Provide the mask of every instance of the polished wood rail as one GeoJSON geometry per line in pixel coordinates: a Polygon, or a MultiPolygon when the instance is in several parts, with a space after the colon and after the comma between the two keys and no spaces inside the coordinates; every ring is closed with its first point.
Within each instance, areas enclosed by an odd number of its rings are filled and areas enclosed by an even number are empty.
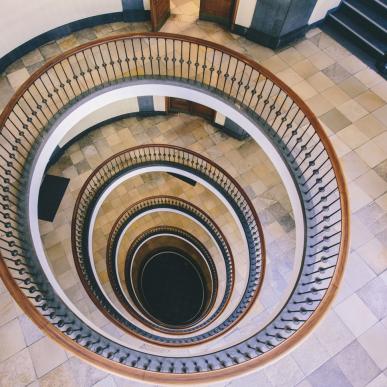
{"type": "MultiPolygon", "coordinates": [[[[124,270],[122,274],[121,284],[126,286],[127,292],[131,300],[136,306],[139,311],[146,317],[145,321],[151,320],[156,326],[155,330],[163,331],[168,333],[179,334],[182,329],[186,328],[190,328],[196,325],[207,317],[214,306],[218,293],[218,277],[216,265],[211,255],[203,243],[193,235],[181,228],[164,225],[159,225],[146,230],[134,239],[127,250],[125,259],[123,263],[124,270]],[[144,259],[151,249],[158,248],[161,250],[161,245],[160,241],[164,241],[167,237],[169,247],[177,249],[183,252],[185,251],[200,269],[202,273],[206,273],[203,278],[204,278],[208,292],[211,296],[203,313],[198,319],[190,323],[177,326],[167,324],[154,318],[142,304],[139,299],[139,291],[138,281],[134,282],[133,279],[137,278],[141,268],[138,259],[144,259]]],[[[118,249],[112,257],[118,268],[118,249]]],[[[127,303],[132,308],[128,301],[124,298],[123,306],[128,312],[127,303]]],[[[110,258],[107,253],[106,260],[108,269],[110,258]]],[[[121,292],[115,292],[118,300],[121,292]]],[[[112,242],[110,233],[108,244],[112,242]]],[[[112,284],[112,277],[109,282],[112,284]]],[[[226,295],[226,287],[224,293],[226,295]]]]}
{"type": "MultiPolygon", "coordinates": [[[[158,144],[145,144],[121,151],[101,163],[86,180],[80,191],[75,204],[72,222],[72,243],[73,255],[77,270],[87,292],[108,318],[114,316],[113,321],[126,331],[139,335],[147,341],[153,341],[166,346],[189,346],[214,339],[233,327],[249,311],[256,299],[262,286],[265,267],[265,251],[262,227],[251,200],[236,180],[221,167],[209,159],[191,150],[177,146],[158,144]],[[246,237],[249,262],[248,276],[242,298],[231,314],[210,330],[193,336],[176,338],[156,336],[141,329],[115,312],[113,306],[100,290],[91,266],[91,254],[87,240],[89,232],[91,218],[98,199],[116,179],[128,173],[148,166],[157,167],[162,171],[165,166],[192,173],[194,176],[198,176],[211,185],[228,201],[238,217],[246,237]]],[[[120,216],[111,231],[118,234],[131,218],[139,212],[152,208],[158,209],[164,206],[179,209],[193,216],[206,227],[215,239],[220,242],[219,247],[228,264],[232,259],[229,246],[225,237],[215,222],[198,208],[185,200],[167,196],[156,196],[137,202],[120,216]]],[[[119,292],[118,280],[116,276],[115,261],[107,263],[112,284],[119,292]]],[[[233,272],[229,272],[227,298],[234,282],[233,272]]],[[[211,318],[215,321],[224,307],[224,303],[211,318]]],[[[116,246],[108,244],[108,253],[111,258],[116,246]]],[[[205,327],[203,322],[199,328],[205,327]]],[[[228,270],[233,267],[230,263],[228,270]]]]}
{"type": "MultiPolygon", "coordinates": [[[[126,310],[136,318],[150,328],[166,333],[171,333],[177,335],[181,335],[196,331],[203,328],[210,323],[213,319],[206,319],[204,324],[197,325],[190,327],[177,329],[150,323],[135,311],[131,305],[129,305],[120,287],[115,271],[118,264],[117,259],[117,242],[124,230],[128,220],[140,209],[152,207],[156,209],[158,204],[166,208],[183,209],[187,214],[201,221],[204,227],[208,228],[208,232],[212,234],[219,247],[219,251],[223,252],[223,256],[226,276],[225,280],[226,284],[219,314],[228,304],[232,293],[235,281],[235,265],[233,256],[228,242],[221,230],[214,220],[209,217],[193,204],[175,197],[159,197],[147,198],[131,205],[118,217],[113,225],[108,238],[106,253],[106,265],[108,272],[110,283],[117,298],[126,310]],[[189,210],[194,212],[190,215],[189,210]]],[[[146,237],[148,237],[156,232],[167,231],[173,235],[176,235],[192,242],[202,253],[209,265],[214,279],[214,286],[217,290],[218,284],[218,278],[215,265],[205,246],[199,240],[189,233],[181,229],[174,227],[162,227],[158,226],[148,230],[134,240],[128,251],[125,263],[125,274],[129,272],[129,266],[131,263],[132,255],[140,242],[146,237]]],[[[126,278],[127,288],[132,299],[135,299],[133,291],[130,290],[129,282],[126,278]]]]}
{"type": "Polygon", "coordinates": [[[17,91],[0,116],[0,210],[1,249],[0,272],[5,285],[27,315],[49,336],[66,349],[97,366],[124,376],[155,383],[207,383],[248,372],[281,356],[302,340],[320,320],[329,307],[341,280],[349,246],[349,212],[346,186],[340,165],[331,143],[319,122],[303,100],[275,75],[248,57],[215,43],[180,35],[160,33],[145,33],[124,35],[99,39],[72,49],[51,60],[33,74],[17,91]],[[83,98],[101,90],[150,80],[160,82],[172,82],[202,90],[231,104],[255,121],[258,129],[269,138],[285,162],[297,186],[305,222],[305,248],[302,268],[296,285],[286,304],[268,325],[255,334],[237,344],[212,353],[182,358],[153,355],[135,350],[116,342],[90,326],[64,303],[47,280],[31,241],[27,209],[28,178],[39,154],[39,147],[53,130],[52,124],[70,107],[82,103],[83,98]]]}

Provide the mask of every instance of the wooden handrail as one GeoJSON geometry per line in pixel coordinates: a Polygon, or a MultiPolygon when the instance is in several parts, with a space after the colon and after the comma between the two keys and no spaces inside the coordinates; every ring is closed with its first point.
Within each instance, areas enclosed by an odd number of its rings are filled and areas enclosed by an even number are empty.
{"type": "Polygon", "coordinates": [[[237,60],[247,65],[268,79],[289,97],[305,116],[321,142],[332,166],[339,196],[341,217],[339,250],[337,254],[337,262],[328,288],[324,294],[316,309],[298,329],[291,335],[266,352],[252,359],[217,370],[205,371],[189,374],[166,373],[142,370],[135,367],[131,367],[106,358],[83,347],[67,336],[45,318],[26,297],[14,279],[4,260],[4,253],[0,262],[0,274],[6,287],[27,315],[49,336],[64,348],[96,366],[119,375],[155,383],[192,383],[211,382],[239,375],[269,362],[286,353],[309,333],[327,311],[332,301],[341,280],[349,246],[349,206],[345,181],[340,164],[332,145],[329,140],[320,123],[305,102],[288,86],[275,75],[248,57],[235,51],[212,42],[175,34],[157,33],[145,33],[122,35],[99,39],[72,49],[51,60],[38,70],[22,85],[11,99],[0,116],[0,136],[4,131],[4,127],[10,115],[19,101],[32,85],[37,80],[55,66],[71,56],[82,52],[86,49],[127,39],[163,39],[190,43],[216,50],[237,60]]]}

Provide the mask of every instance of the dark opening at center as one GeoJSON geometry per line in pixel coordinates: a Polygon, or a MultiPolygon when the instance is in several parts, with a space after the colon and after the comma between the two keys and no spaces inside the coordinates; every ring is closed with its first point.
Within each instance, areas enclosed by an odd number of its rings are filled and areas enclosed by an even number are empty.
{"type": "Polygon", "coordinates": [[[174,325],[178,325],[187,324],[199,317],[204,305],[205,293],[202,276],[192,262],[181,254],[172,251],[156,253],[146,264],[143,269],[140,279],[140,287],[145,308],[157,319],[165,324],[174,325]]]}

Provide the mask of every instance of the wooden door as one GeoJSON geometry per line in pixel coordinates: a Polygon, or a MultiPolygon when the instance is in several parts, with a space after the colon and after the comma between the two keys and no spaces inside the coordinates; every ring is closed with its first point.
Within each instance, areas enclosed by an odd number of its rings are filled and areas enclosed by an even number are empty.
{"type": "Polygon", "coordinates": [[[200,104],[186,100],[178,98],[171,97],[167,99],[167,112],[180,112],[199,116],[213,122],[215,117],[215,111],[210,108],[200,104]]]}
{"type": "Polygon", "coordinates": [[[152,30],[155,31],[159,31],[161,27],[162,27],[170,15],[170,0],[150,0],[151,20],[152,26],[152,30]]]}
{"type": "Polygon", "coordinates": [[[200,9],[199,18],[203,20],[212,21],[230,27],[233,25],[235,17],[235,9],[237,0],[200,0],[200,9]]]}

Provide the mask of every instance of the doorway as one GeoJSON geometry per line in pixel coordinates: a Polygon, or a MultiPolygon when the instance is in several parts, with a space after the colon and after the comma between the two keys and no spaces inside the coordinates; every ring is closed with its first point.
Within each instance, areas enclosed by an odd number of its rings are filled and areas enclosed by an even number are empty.
{"type": "Polygon", "coordinates": [[[199,18],[201,20],[209,21],[218,23],[232,29],[233,24],[235,23],[236,13],[238,6],[239,0],[150,0],[151,18],[153,31],[159,31],[171,14],[178,15],[182,15],[199,18]]]}
{"type": "Polygon", "coordinates": [[[173,15],[177,15],[181,16],[182,15],[191,17],[195,17],[197,19],[199,18],[200,2],[200,0],[170,0],[171,14],[173,15]]]}

